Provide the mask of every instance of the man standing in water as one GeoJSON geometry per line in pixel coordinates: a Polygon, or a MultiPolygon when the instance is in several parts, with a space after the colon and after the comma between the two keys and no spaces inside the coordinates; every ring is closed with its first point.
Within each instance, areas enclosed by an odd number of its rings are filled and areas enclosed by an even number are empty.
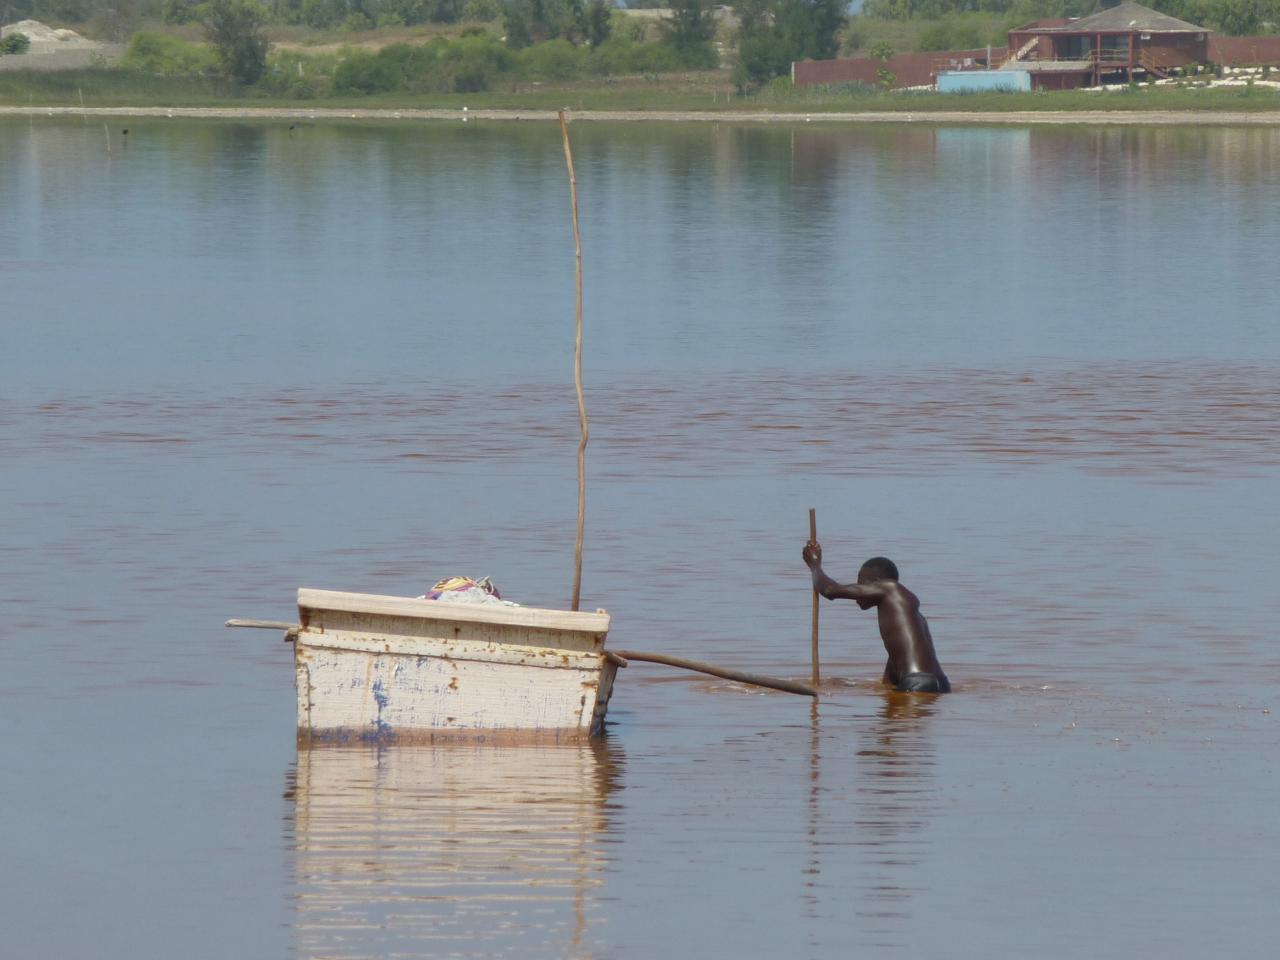
{"type": "Polygon", "coordinates": [[[899,691],[941,693],[950,691],[950,684],[938,661],[927,621],[920,611],[918,597],[899,582],[897,566],[887,558],[875,557],[865,562],[860,569],[856,583],[841,585],[825,574],[821,567],[822,551],[818,542],[808,541],[801,555],[811,571],[814,590],[827,599],[853,599],[863,611],[876,607],[881,636],[888,655],[883,680],[899,691]]]}

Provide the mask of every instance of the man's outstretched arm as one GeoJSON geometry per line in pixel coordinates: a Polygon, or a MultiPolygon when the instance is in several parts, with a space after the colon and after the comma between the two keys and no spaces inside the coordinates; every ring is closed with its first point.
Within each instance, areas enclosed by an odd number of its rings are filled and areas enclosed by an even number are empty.
{"type": "Polygon", "coordinates": [[[813,587],[819,594],[828,599],[846,599],[872,601],[884,598],[887,592],[886,581],[877,581],[865,584],[859,583],[841,584],[825,574],[821,567],[822,551],[820,545],[811,541],[805,544],[802,554],[804,561],[811,571],[813,587]]]}

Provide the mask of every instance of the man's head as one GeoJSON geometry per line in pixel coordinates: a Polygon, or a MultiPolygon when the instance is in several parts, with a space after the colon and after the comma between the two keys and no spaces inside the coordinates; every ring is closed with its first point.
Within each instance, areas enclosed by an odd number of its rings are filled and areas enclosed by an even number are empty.
{"type": "Polygon", "coordinates": [[[879,556],[868,560],[861,566],[858,576],[858,583],[867,583],[879,580],[888,580],[897,581],[899,577],[899,572],[894,562],[885,557],[879,556]]]}
{"type": "MultiPolygon", "coordinates": [[[[879,556],[867,560],[861,567],[858,574],[857,583],[866,584],[883,580],[898,581],[898,568],[891,560],[885,557],[879,556]]],[[[875,605],[874,601],[857,600],[859,608],[866,610],[875,605]]]]}

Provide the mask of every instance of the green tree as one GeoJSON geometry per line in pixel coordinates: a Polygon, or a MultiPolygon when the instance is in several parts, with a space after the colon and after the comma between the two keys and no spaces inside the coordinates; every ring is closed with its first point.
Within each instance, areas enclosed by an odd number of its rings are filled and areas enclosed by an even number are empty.
{"type": "Polygon", "coordinates": [[[973,9],[973,5],[963,2],[953,2],[953,0],[866,0],[862,13],[874,18],[896,20],[921,19],[936,19],[956,10],[964,10],[973,9]]]}
{"type": "Polygon", "coordinates": [[[577,47],[565,39],[555,39],[529,47],[522,52],[519,57],[524,74],[531,77],[548,80],[569,80],[577,78],[581,74],[587,53],[585,48],[577,47]]]}
{"type": "Polygon", "coordinates": [[[1271,5],[1259,0],[1217,0],[1209,13],[1209,19],[1226,34],[1237,36],[1258,35],[1269,14],[1276,12],[1267,8],[1271,5]]]}
{"type": "Polygon", "coordinates": [[[267,10],[256,0],[209,0],[197,7],[197,17],[204,27],[206,38],[213,47],[222,73],[240,85],[247,86],[256,83],[265,73],[270,42],[261,30],[267,16],[267,10]]]}
{"type": "Polygon", "coordinates": [[[715,30],[714,16],[709,0],[670,0],[671,16],[662,23],[663,43],[674,50],[682,62],[690,66],[714,66],[717,58],[712,41],[715,30]]]}
{"type": "Polygon", "coordinates": [[[23,54],[30,48],[30,40],[27,35],[20,33],[13,33],[0,40],[0,55],[9,54],[23,54]]]}
{"type": "Polygon", "coordinates": [[[167,24],[178,25],[190,22],[194,14],[195,4],[189,0],[163,0],[160,10],[162,21],[167,24]]]}
{"type": "Polygon", "coordinates": [[[915,46],[916,51],[922,52],[973,49],[980,47],[986,42],[979,30],[974,23],[963,18],[947,18],[931,24],[918,35],[915,46]]]}
{"type": "Polygon", "coordinates": [[[174,36],[154,31],[138,31],[130,40],[122,65],[129,69],[153,76],[197,77],[213,74],[217,68],[212,50],[206,44],[190,43],[174,36]]]}
{"type": "Polygon", "coordinates": [[[463,0],[428,0],[425,4],[426,12],[426,19],[435,23],[452,23],[462,19],[463,0]]]}
{"type": "Polygon", "coordinates": [[[393,54],[387,54],[387,48],[377,54],[362,50],[357,50],[343,60],[334,71],[333,78],[334,92],[341,94],[370,94],[390,92],[401,88],[405,80],[402,65],[393,54]]]}
{"type": "MultiPolygon", "coordinates": [[[[30,14],[33,18],[47,22],[68,23],[85,23],[92,15],[95,8],[101,4],[101,0],[36,0],[30,6],[30,14]]],[[[7,17],[2,22],[7,23],[11,21],[7,17]]]]}
{"type": "Polygon", "coordinates": [[[503,18],[508,47],[519,49],[534,43],[560,38],[572,41],[579,39],[585,34],[585,9],[582,0],[507,0],[503,18]]]}
{"type": "Polygon", "coordinates": [[[915,50],[919,52],[946,51],[953,49],[951,28],[948,21],[938,21],[923,29],[916,38],[915,50]]]}
{"type": "Polygon", "coordinates": [[[323,29],[332,27],[339,23],[346,14],[346,7],[342,0],[301,0],[298,11],[299,18],[302,23],[317,29],[323,29]]]}
{"type": "Polygon", "coordinates": [[[1208,25],[1211,20],[1218,23],[1212,12],[1219,9],[1223,6],[1222,0],[1156,0],[1148,5],[1161,12],[1195,24],[1208,25]]]}
{"type": "Polygon", "coordinates": [[[734,76],[738,85],[757,84],[788,73],[792,62],[805,59],[830,59],[838,53],[839,45],[838,33],[847,20],[843,0],[753,0],[739,12],[741,28],[739,44],[739,64],[734,76]]]}
{"type": "Polygon", "coordinates": [[[789,40],[793,53],[792,60],[811,59],[832,59],[838,52],[839,46],[838,33],[847,20],[844,3],[839,0],[782,0],[776,16],[776,22],[782,33],[789,40]]]}
{"type": "Polygon", "coordinates": [[[594,48],[608,40],[612,32],[612,6],[605,0],[590,0],[586,7],[585,18],[585,31],[588,42],[594,48]]]}
{"type": "Polygon", "coordinates": [[[501,19],[503,11],[503,4],[498,0],[465,0],[462,13],[462,20],[477,22],[489,22],[501,19]]]}
{"type": "Polygon", "coordinates": [[[378,2],[367,4],[366,9],[378,26],[393,26],[416,25],[425,22],[429,17],[428,7],[424,0],[378,0],[378,2]]]}
{"type": "Polygon", "coordinates": [[[139,18],[138,5],[134,0],[113,0],[112,5],[99,5],[87,25],[89,34],[100,39],[118,43],[126,40],[135,32],[139,18]]]}
{"type": "Polygon", "coordinates": [[[763,83],[774,77],[784,75],[789,71],[792,60],[790,47],[784,37],[770,29],[741,38],[738,47],[738,63],[734,73],[735,84],[740,90],[763,83]]]}
{"type": "Polygon", "coordinates": [[[509,3],[504,6],[503,17],[503,26],[507,45],[514,50],[520,50],[530,45],[533,41],[528,8],[524,3],[509,3]]]}
{"type": "Polygon", "coordinates": [[[773,23],[773,10],[776,0],[739,0],[733,8],[739,24],[740,36],[745,37],[757,36],[766,30],[773,23]]]}

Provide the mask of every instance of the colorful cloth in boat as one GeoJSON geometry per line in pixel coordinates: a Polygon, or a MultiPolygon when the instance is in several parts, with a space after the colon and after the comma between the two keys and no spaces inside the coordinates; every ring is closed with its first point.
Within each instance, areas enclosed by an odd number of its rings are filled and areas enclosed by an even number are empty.
{"type": "Polygon", "coordinates": [[[502,600],[500,593],[488,576],[477,581],[467,577],[455,576],[438,581],[422,598],[430,600],[446,600],[452,602],[491,603],[496,602],[515,606],[512,602],[502,600]]]}
{"type": "Polygon", "coordinates": [[[478,582],[468,577],[455,576],[443,579],[434,584],[425,594],[425,598],[433,600],[440,599],[443,594],[450,592],[468,591],[479,588],[478,582]]]}

